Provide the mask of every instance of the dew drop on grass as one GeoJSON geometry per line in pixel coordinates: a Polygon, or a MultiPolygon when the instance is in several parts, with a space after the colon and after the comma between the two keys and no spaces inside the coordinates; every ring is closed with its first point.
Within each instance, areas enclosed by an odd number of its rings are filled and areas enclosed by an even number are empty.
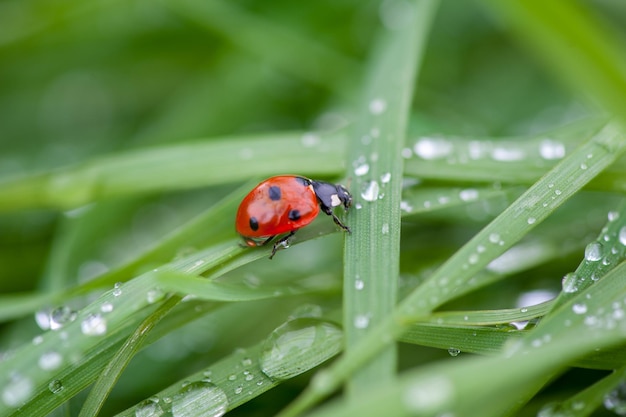
{"type": "Polygon", "coordinates": [[[114,287],[112,293],[116,298],[122,294],[122,288],[121,290],[122,283],[120,282],[118,282],[114,284],[114,287]]]}
{"type": "Polygon", "coordinates": [[[171,405],[172,417],[202,416],[207,417],[219,417],[225,414],[229,405],[227,396],[223,390],[212,383],[204,381],[191,382],[183,388],[173,397],[171,405]]]}
{"type": "Polygon", "coordinates": [[[81,323],[81,330],[84,335],[91,336],[96,336],[105,334],[107,330],[107,324],[105,319],[99,314],[89,314],[81,323]]]}
{"type": "Polygon", "coordinates": [[[461,350],[457,348],[449,347],[448,350],[449,355],[453,357],[457,357],[461,352],[461,350]]]}
{"type": "Polygon", "coordinates": [[[577,274],[573,273],[568,273],[563,277],[562,282],[562,288],[563,292],[568,293],[574,293],[578,291],[579,278],[577,274]]]}
{"type": "Polygon", "coordinates": [[[374,181],[369,181],[364,184],[364,187],[361,193],[361,197],[365,200],[370,202],[378,200],[380,188],[378,182],[373,180],[374,181]]]}
{"type": "Polygon", "coordinates": [[[539,152],[541,157],[547,160],[551,160],[560,159],[565,156],[565,146],[560,142],[555,141],[553,140],[547,139],[540,142],[539,152]]]}
{"type": "Polygon", "coordinates": [[[55,351],[51,351],[44,353],[40,356],[38,361],[38,365],[42,370],[47,371],[55,370],[61,366],[63,360],[62,355],[55,351]]]}
{"type": "Polygon", "coordinates": [[[413,148],[415,154],[422,159],[429,160],[440,159],[448,156],[453,151],[453,147],[451,143],[441,138],[423,138],[416,142],[413,148]]]}
{"type": "Polygon", "coordinates": [[[310,318],[300,318],[288,322],[276,328],[264,342],[260,359],[260,365],[263,373],[272,379],[287,379],[300,374],[320,364],[341,351],[343,334],[340,328],[332,322],[310,318]]]}
{"type": "Polygon", "coordinates": [[[135,417],[159,417],[165,415],[165,410],[160,406],[158,397],[152,397],[142,401],[136,406],[135,411],[135,417]]]}
{"type": "Polygon", "coordinates": [[[77,313],[67,306],[61,306],[51,311],[50,316],[50,330],[57,330],[61,328],[68,323],[72,322],[76,319],[77,313]]]}
{"type": "Polygon", "coordinates": [[[498,244],[500,241],[500,235],[497,233],[491,233],[489,236],[489,240],[491,243],[498,244]]]}
{"type": "Polygon", "coordinates": [[[104,302],[101,306],[100,308],[101,312],[105,313],[109,313],[113,311],[114,309],[114,307],[112,303],[108,302],[104,302]]]}
{"type": "Polygon", "coordinates": [[[387,108],[387,104],[385,100],[383,99],[378,98],[373,100],[369,103],[369,109],[371,113],[375,115],[379,115],[383,113],[386,109],[387,108]]]}
{"type": "Polygon", "coordinates": [[[602,244],[598,242],[591,242],[586,246],[585,251],[585,258],[586,260],[591,262],[595,262],[599,261],[602,257],[602,244]]]}
{"type": "Polygon", "coordinates": [[[608,214],[608,221],[612,222],[618,219],[619,217],[619,212],[615,211],[610,211],[608,214]]]}
{"type": "Polygon", "coordinates": [[[385,172],[387,173],[382,174],[380,178],[382,184],[386,184],[390,182],[391,178],[391,173],[389,172],[385,172]]]}
{"type": "Polygon", "coordinates": [[[459,196],[462,201],[467,202],[478,200],[479,194],[478,190],[474,189],[465,189],[460,191],[459,196]]]}
{"type": "Polygon", "coordinates": [[[623,226],[620,230],[618,234],[618,237],[619,241],[621,244],[626,246],[626,226],[623,226]]]}
{"type": "Polygon", "coordinates": [[[64,386],[61,380],[57,379],[53,379],[48,385],[48,390],[53,394],[57,394],[64,390],[64,386]]]}
{"type": "Polygon", "coordinates": [[[366,329],[369,325],[370,320],[368,315],[364,314],[358,314],[354,319],[354,327],[358,329],[366,329]]]}
{"type": "Polygon", "coordinates": [[[358,165],[354,170],[354,174],[357,176],[362,176],[368,173],[370,168],[369,164],[365,163],[358,165]]]}
{"type": "Polygon", "coordinates": [[[585,314],[587,311],[587,305],[583,303],[577,303],[572,306],[572,311],[576,314],[580,315],[581,314],[585,314]]]}

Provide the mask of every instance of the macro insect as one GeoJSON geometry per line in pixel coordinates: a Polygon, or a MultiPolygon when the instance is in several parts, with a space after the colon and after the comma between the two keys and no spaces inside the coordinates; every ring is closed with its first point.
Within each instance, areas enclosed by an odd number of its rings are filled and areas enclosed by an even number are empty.
{"type": "Polygon", "coordinates": [[[335,223],[345,231],[350,232],[349,227],[343,224],[333,211],[334,207],[343,206],[346,211],[352,205],[352,196],[344,186],[310,179],[299,176],[286,175],[272,177],[258,184],[242,201],[236,214],[236,230],[243,238],[247,246],[253,247],[266,245],[279,235],[284,235],[274,243],[270,259],[274,256],[279,248],[287,246],[289,238],[293,236],[296,231],[312,222],[321,211],[332,217],[335,223]]]}

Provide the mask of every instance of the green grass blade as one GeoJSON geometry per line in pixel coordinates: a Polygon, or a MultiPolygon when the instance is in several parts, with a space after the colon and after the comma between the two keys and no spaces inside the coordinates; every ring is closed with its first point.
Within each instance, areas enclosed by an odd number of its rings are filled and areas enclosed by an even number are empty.
{"type": "Polygon", "coordinates": [[[153,328],[181,301],[182,297],[176,296],[172,296],[167,299],[157,310],[146,318],[126,341],[121,348],[103,370],[92,388],[79,413],[79,417],[88,417],[98,415],[106,399],[124,370],[132,358],[142,346],[153,328]]]}
{"type": "MultiPolygon", "coordinates": [[[[348,157],[352,162],[353,173],[354,209],[349,215],[352,234],[346,240],[344,276],[344,326],[346,334],[346,351],[350,351],[353,345],[362,339],[368,328],[376,325],[393,310],[396,302],[400,239],[400,209],[403,169],[401,153],[404,142],[416,73],[423,55],[430,27],[436,8],[436,2],[424,1],[407,3],[406,21],[397,27],[384,29],[378,52],[374,57],[364,99],[349,147],[348,157]]],[[[394,347],[389,347],[386,351],[360,370],[348,383],[349,392],[358,397],[361,388],[373,384],[381,384],[395,375],[396,355],[394,347]]]]}
{"type": "Polygon", "coordinates": [[[341,150],[345,146],[342,132],[321,136],[299,133],[276,134],[229,138],[140,150],[99,158],[83,164],[53,172],[22,178],[0,181],[0,211],[45,207],[66,209],[86,204],[100,199],[172,190],[180,190],[203,186],[230,183],[279,172],[322,175],[337,174],[344,160],[341,150]]]}

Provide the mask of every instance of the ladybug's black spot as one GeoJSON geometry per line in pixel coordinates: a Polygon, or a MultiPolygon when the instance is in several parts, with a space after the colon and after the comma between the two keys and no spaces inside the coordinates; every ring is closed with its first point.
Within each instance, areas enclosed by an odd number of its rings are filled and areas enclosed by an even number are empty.
{"type": "Polygon", "coordinates": [[[276,186],[270,186],[269,189],[269,198],[274,201],[279,201],[281,198],[281,191],[280,187],[276,186]]]}
{"type": "Polygon", "coordinates": [[[288,214],[288,218],[293,221],[296,221],[300,219],[301,215],[299,211],[300,210],[295,209],[291,209],[288,214]]]}
{"type": "Polygon", "coordinates": [[[251,229],[254,231],[258,230],[259,226],[258,221],[255,217],[251,217],[249,220],[249,224],[251,229]]]}

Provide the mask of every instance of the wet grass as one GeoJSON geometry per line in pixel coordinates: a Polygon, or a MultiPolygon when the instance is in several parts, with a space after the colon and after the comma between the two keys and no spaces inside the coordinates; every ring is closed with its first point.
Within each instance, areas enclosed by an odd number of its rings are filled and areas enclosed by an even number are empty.
{"type": "Polygon", "coordinates": [[[626,139],[621,122],[626,118],[623,10],[608,4],[594,6],[561,2],[484,2],[390,1],[379,3],[185,2],[94,2],[82,7],[70,2],[7,2],[0,13],[0,142],[0,397],[0,416],[194,415],[369,416],[392,415],[527,416],[542,412],[586,416],[619,406],[623,368],[626,232],[626,139]],[[271,248],[244,249],[234,232],[234,214],[241,199],[260,179],[285,172],[344,183],[354,196],[353,208],[339,214],[354,232],[343,233],[324,215],[295,235],[290,248],[267,260],[271,248]],[[582,384],[557,376],[599,369],[582,384]]]}

